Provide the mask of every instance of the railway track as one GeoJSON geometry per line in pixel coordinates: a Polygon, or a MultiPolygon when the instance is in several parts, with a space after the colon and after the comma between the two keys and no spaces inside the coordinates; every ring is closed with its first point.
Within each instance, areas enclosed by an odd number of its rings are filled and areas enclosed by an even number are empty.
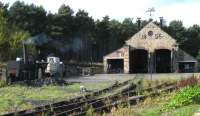
{"type": "MultiPolygon", "coordinates": [[[[136,95],[136,93],[135,89],[129,89],[129,90],[106,97],[98,99],[94,99],[96,100],[86,102],[88,106],[92,107],[93,108],[95,112],[109,112],[112,107],[117,107],[117,105],[124,103],[135,104],[139,102],[140,100],[144,100],[146,97],[150,96],[159,95],[161,92],[166,91],[170,91],[176,88],[176,85],[172,84],[168,84],[165,88],[160,88],[160,86],[166,85],[164,84],[154,87],[154,89],[158,89],[159,87],[159,91],[150,93],[149,95],[136,95]],[[105,102],[108,101],[110,102],[105,102]]],[[[64,116],[68,115],[75,116],[85,115],[87,112],[88,108],[84,109],[83,107],[85,106],[79,106],[75,108],[70,110],[66,110],[62,112],[54,112],[53,116],[64,116]]],[[[153,89],[152,87],[151,89],[153,89]]],[[[146,91],[145,89],[144,91],[146,91]]]]}
{"type": "MultiPolygon", "coordinates": [[[[4,116],[15,116],[13,115],[22,116],[40,116],[44,115],[61,116],[66,116],[70,115],[75,116],[85,115],[87,111],[89,108],[93,108],[94,110],[95,111],[100,113],[103,112],[109,112],[112,107],[117,107],[118,104],[125,103],[135,104],[139,101],[144,99],[148,96],[142,95],[137,95],[136,88],[136,86],[131,84],[130,85],[126,87],[121,91],[112,95],[110,95],[105,97],[97,98],[89,96],[85,96],[85,98],[81,98],[72,99],[72,101],[66,101],[60,102],[45,106],[36,108],[32,110],[27,110],[19,112],[7,114],[4,116]]],[[[161,92],[164,91],[168,91],[176,88],[176,85],[173,83],[169,84],[165,83],[154,87],[142,90],[145,91],[152,92],[152,93],[148,95],[157,95],[161,92]],[[157,90],[156,92],[153,90],[157,90]]],[[[93,95],[99,96],[98,95],[93,93],[93,95]]],[[[125,82],[126,84],[129,82],[125,82]]],[[[123,85],[122,83],[121,87],[123,85]]]]}
{"type": "Polygon", "coordinates": [[[33,109],[20,111],[12,113],[5,114],[4,116],[28,116],[43,115],[45,114],[50,115],[59,114],[61,112],[68,112],[66,113],[70,114],[76,111],[80,111],[84,108],[78,108],[76,107],[85,106],[85,104],[95,104],[93,103],[100,104],[100,100],[101,101],[104,99],[102,98],[94,98],[105,93],[108,93],[120,87],[127,85],[131,80],[127,80],[129,81],[125,81],[121,83],[119,83],[113,84],[113,85],[107,88],[103,89],[99,91],[94,92],[90,94],[86,94],[86,95],[74,98],[70,100],[66,101],[59,102],[48,105],[37,107],[33,109]]]}

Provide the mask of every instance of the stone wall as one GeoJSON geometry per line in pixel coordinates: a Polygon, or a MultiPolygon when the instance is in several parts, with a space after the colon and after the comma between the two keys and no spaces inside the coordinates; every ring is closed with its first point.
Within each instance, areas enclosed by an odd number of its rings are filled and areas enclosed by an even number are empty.
{"type": "Polygon", "coordinates": [[[167,49],[169,50],[176,49],[177,45],[176,40],[174,39],[160,28],[160,27],[156,25],[152,22],[151,22],[148,24],[141,30],[133,36],[128,40],[127,39],[126,44],[136,49],[144,49],[148,51],[149,52],[153,52],[157,49],[167,49]]]}
{"type": "Polygon", "coordinates": [[[109,59],[123,59],[124,63],[124,73],[129,73],[129,46],[123,46],[123,47],[105,56],[104,56],[103,60],[104,66],[104,71],[106,74],[108,66],[107,61],[109,59]]]}

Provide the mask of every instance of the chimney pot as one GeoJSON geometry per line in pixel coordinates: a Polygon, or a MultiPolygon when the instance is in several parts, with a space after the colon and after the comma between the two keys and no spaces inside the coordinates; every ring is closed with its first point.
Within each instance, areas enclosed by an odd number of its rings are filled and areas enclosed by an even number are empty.
{"type": "Polygon", "coordinates": [[[160,26],[162,29],[163,25],[163,17],[159,17],[160,19],[160,26]]]}
{"type": "Polygon", "coordinates": [[[139,17],[137,18],[138,30],[140,30],[141,26],[141,18],[139,17]]]}

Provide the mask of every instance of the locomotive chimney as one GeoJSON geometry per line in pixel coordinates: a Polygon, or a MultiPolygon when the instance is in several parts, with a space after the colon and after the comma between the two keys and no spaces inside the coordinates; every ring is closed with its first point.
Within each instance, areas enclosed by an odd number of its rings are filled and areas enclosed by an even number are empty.
{"type": "Polygon", "coordinates": [[[24,64],[28,63],[27,62],[27,55],[26,51],[27,53],[26,48],[25,42],[21,43],[23,44],[23,54],[24,64]]]}

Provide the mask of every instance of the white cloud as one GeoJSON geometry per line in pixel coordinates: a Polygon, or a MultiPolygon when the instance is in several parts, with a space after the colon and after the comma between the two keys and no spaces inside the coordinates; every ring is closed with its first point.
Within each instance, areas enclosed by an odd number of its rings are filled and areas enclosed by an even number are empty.
{"type": "MultiPolygon", "coordinates": [[[[195,24],[199,24],[200,26],[200,16],[198,12],[200,9],[199,4],[200,6],[200,1],[198,0],[178,0],[180,1],[172,0],[165,1],[159,0],[22,0],[28,3],[33,3],[37,5],[42,5],[47,11],[56,12],[60,6],[60,5],[64,3],[69,6],[76,11],[79,9],[83,9],[90,13],[88,14],[96,19],[101,19],[103,16],[108,15],[112,18],[118,19],[118,20],[122,21],[124,18],[129,17],[134,18],[134,21],[137,17],[141,17],[144,19],[148,19],[148,16],[146,12],[147,8],[154,6],[156,10],[154,17],[154,19],[158,19],[158,17],[162,16],[169,22],[172,20],[182,20],[185,26],[189,26],[195,24]]],[[[12,3],[16,0],[1,0],[4,2],[8,2],[12,3]]]]}

